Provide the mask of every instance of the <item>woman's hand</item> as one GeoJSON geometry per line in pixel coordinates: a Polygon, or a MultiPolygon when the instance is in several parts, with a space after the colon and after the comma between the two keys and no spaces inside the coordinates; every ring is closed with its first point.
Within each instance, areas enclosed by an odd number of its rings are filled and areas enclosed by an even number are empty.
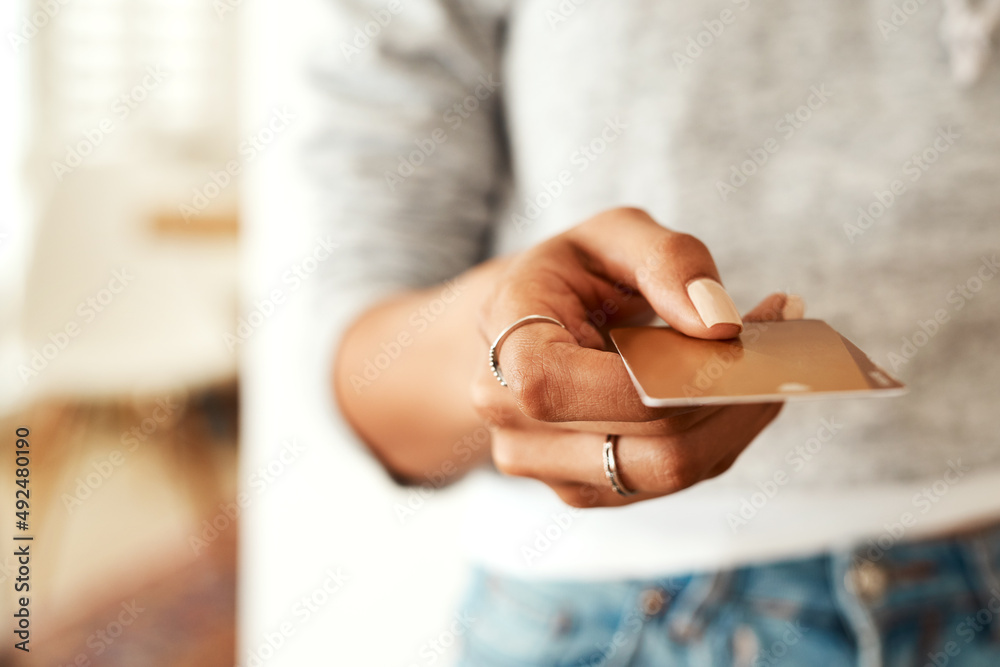
{"type": "MultiPolygon", "coordinates": [[[[738,312],[724,289],[708,249],[694,237],[665,229],[640,210],[615,208],[511,259],[480,311],[480,329],[485,341],[481,369],[472,387],[473,405],[493,430],[492,453],[497,468],[505,474],[535,478],[549,485],[566,503],[578,507],[615,506],[671,494],[723,473],[781,409],[780,403],[677,409],[652,409],[642,404],[619,355],[606,350],[605,332],[610,328],[645,323],[656,315],[687,335],[709,339],[734,338],[743,328],[738,312]],[[499,365],[509,386],[502,387],[487,367],[487,348],[495,336],[518,318],[535,314],[553,317],[566,325],[566,330],[552,323],[530,323],[514,329],[499,348],[499,365]],[[606,434],[620,435],[615,452],[620,479],[635,495],[623,497],[614,492],[603,474],[602,449],[606,434]]],[[[789,317],[801,317],[801,302],[775,293],[747,315],[747,320],[781,320],[787,307],[789,317]]]]}

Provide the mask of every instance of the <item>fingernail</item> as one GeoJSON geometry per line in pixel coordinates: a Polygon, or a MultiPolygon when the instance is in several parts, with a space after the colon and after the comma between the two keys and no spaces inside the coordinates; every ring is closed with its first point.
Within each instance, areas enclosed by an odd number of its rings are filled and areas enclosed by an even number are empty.
{"type": "Polygon", "coordinates": [[[743,325],[741,317],[729,294],[721,284],[711,278],[703,278],[692,281],[687,287],[688,295],[698,313],[706,327],[710,328],[718,324],[735,324],[742,329],[743,325]]]}
{"type": "Polygon", "coordinates": [[[794,320],[803,319],[805,312],[805,305],[803,297],[789,293],[786,297],[786,301],[782,311],[782,316],[784,320],[794,320]]]}

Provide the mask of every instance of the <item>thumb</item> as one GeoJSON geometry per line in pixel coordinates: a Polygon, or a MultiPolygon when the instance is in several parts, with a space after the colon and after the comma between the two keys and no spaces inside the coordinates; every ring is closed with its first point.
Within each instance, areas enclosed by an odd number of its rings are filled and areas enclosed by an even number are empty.
{"type": "Polygon", "coordinates": [[[585,253],[596,271],[608,277],[636,287],[660,317],[671,326],[690,336],[708,339],[723,339],[735,337],[742,331],[743,323],[738,310],[723,286],[713,259],[707,247],[695,237],[665,228],[641,210],[625,208],[607,211],[568,232],[576,246],[585,253]]]}

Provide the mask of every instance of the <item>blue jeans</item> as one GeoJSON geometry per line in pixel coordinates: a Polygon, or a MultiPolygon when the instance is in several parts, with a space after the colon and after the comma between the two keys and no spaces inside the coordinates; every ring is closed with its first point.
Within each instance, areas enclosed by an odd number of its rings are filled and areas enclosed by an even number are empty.
{"type": "Polygon", "coordinates": [[[869,544],[850,551],[716,572],[651,580],[596,583],[561,581],[527,582],[476,571],[462,610],[470,620],[459,662],[462,667],[599,666],[607,667],[684,665],[766,667],[773,665],[943,667],[1000,666],[1000,527],[952,538],[899,544],[884,550],[869,544]]]}

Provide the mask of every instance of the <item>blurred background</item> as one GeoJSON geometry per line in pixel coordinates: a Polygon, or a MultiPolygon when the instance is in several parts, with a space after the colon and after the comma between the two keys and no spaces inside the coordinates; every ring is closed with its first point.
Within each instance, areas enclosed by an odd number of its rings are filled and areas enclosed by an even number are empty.
{"type": "MultiPolygon", "coordinates": [[[[237,356],[222,340],[237,315],[238,190],[235,182],[204,194],[210,172],[238,153],[237,94],[237,21],[221,20],[211,3],[193,0],[20,0],[2,5],[3,162],[0,171],[0,355],[4,372],[0,387],[4,451],[11,453],[16,426],[30,427],[32,444],[30,533],[35,537],[32,571],[32,652],[26,656],[3,641],[3,664],[232,665],[235,649],[236,524],[203,549],[192,548],[189,538],[237,491],[237,356]]],[[[13,456],[3,456],[3,553],[0,562],[4,609],[13,601],[13,456]]]]}
{"type": "MultiPolygon", "coordinates": [[[[303,382],[300,372],[316,358],[286,359],[309,307],[304,291],[262,319],[259,304],[316,246],[318,239],[295,227],[296,211],[310,204],[298,188],[296,145],[311,108],[302,65],[304,50],[350,38],[355,23],[337,22],[321,0],[287,4],[252,0],[13,0],[0,7],[3,133],[0,169],[0,439],[11,454],[18,426],[31,431],[32,634],[30,655],[0,645],[0,665],[401,665],[446,664],[454,642],[452,613],[461,584],[455,533],[463,492],[396,488],[365,453],[333,443],[344,441],[325,422],[329,396],[303,382]],[[268,246],[252,231],[265,225],[289,225],[287,248],[268,246]]],[[[15,602],[13,544],[14,456],[4,456],[1,463],[0,593],[5,619],[15,602]]]]}

